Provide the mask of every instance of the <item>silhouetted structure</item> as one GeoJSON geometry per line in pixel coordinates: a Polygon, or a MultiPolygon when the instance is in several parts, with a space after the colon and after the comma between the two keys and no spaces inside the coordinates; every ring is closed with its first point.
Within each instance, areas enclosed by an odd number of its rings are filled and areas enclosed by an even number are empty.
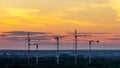
{"type": "Polygon", "coordinates": [[[31,42],[30,37],[30,33],[28,31],[28,64],[30,64],[30,44],[31,46],[30,40],[31,42]]]}
{"type": "Polygon", "coordinates": [[[91,55],[91,51],[92,47],[91,49],[92,42],[96,42],[99,43],[99,40],[95,41],[96,40],[90,40],[89,43],[89,63],[93,62],[92,61],[91,57],[92,53],[91,55]]]}
{"type": "Polygon", "coordinates": [[[77,39],[78,35],[77,34],[77,30],[75,28],[75,36],[74,34],[75,38],[75,64],[77,64],[77,39]]]}
{"type": "Polygon", "coordinates": [[[59,38],[62,38],[62,36],[60,37],[61,36],[56,36],[55,38],[57,41],[57,57],[56,55],[57,59],[57,64],[59,64],[59,38]]]}

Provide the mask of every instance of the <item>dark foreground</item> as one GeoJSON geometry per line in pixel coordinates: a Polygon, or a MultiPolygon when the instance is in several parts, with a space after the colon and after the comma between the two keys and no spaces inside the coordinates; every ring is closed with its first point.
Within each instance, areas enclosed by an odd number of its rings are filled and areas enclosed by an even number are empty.
{"type": "Polygon", "coordinates": [[[27,58],[10,57],[9,58],[7,57],[0,57],[0,68],[120,68],[120,59],[119,55],[118,57],[93,57],[92,59],[92,63],[88,63],[88,61],[87,56],[85,59],[83,56],[79,56],[78,59],[78,63],[76,64],[74,64],[74,57],[72,56],[67,55],[64,55],[60,56],[60,64],[56,64],[56,57],[40,57],[39,60],[39,64],[35,64],[35,60],[34,56],[32,59],[31,57],[31,62],[29,63],[32,63],[28,65],[27,62],[27,58]]]}

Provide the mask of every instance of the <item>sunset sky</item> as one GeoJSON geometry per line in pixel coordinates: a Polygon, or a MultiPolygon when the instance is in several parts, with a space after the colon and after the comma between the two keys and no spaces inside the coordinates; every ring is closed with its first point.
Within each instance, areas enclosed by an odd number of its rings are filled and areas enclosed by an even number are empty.
{"type": "MultiPolygon", "coordinates": [[[[27,35],[27,32],[31,32],[31,36],[34,38],[38,38],[41,39],[41,43],[40,49],[55,49],[56,45],[55,47],[56,39],[55,41],[54,36],[59,35],[66,35],[68,36],[61,39],[61,49],[71,49],[73,48],[74,40],[73,33],[76,28],[78,32],[78,33],[82,35],[85,34],[91,34],[91,36],[89,37],[79,37],[79,41],[78,45],[79,49],[88,49],[88,41],[83,41],[86,40],[99,40],[101,41],[99,44],[93,43],[93,48],[96,49],[120,49],[120,0],[0,0],[0,49],[25,49],[25,39],[27,35]]],[[[35,49],[34,45],[30,47],[33,49],[35,49]]],[[[39,41],[32,41],[33,44],[33,42],[37,42],[39,41]]]]}

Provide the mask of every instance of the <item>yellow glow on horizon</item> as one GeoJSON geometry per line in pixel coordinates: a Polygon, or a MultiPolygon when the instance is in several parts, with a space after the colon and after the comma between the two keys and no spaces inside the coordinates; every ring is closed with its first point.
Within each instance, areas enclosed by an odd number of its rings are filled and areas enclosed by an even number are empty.
{"type": "Polygon", "coordinates": [[[35,1],[30,0],[30,3],[34,2],[32,3],[35,5],[28,4],[27,1],[23,1],[25,4],[23,3],[21,6],[22,1],[21,1],[17,2],[17,0],[15,2],[17,3],[13,3],[12,1],[6,1],[2,0],[1,3],[2,3],[0,9],[0,22],[3,26],[2,27],[1,25],[0,30],[2,30],[2,28],[6,28],[4,26],[10,26],[5,30],[15,30],[15,26],[17,27],[16,30],[28,30],[30,29],[31,31],[35,30],[39,31],[40,28],[42,31],[47,30],[45,31],[49,31],[49,29],[56,32],[56,31],[61,29],[61,31],[66,31],[64,29],[70,30],[74,28],[77,28],[81,30],[79,31],[89,31],[89,29],[95,31],[99,30],[104,32],[108,30],[114,31],[117,32],[119,32],[113,29],[119,29],[120,13],[120,2],[119,0],[115,0],[107,1],[100,0],[100,3],[95,1],[89,1],[75,0],[77,1],[72,0],[60,1],[58,2],[54,0],[49,3],[47,3],[48,0],[43,1],[43,3],[41,3],[42,0],[40,1],[40,5],[39,2],[38,4],[39,0],[35,0],[35,1]],[[61,26],[67,26],[68,28],[64,28],[61,26]],[[58,25],[62,25],[60,26],[58,25]],[[55,30],[55,26],[56,28],[55,30]],[[100,28],[101,26],[101,30],[100,28]],[[26,7],[23,7],[24,6],[26,7]],[[110,12],[112,13],[109,13],[110,12]],[[87,27],[89,28],[86,28],[87,27]]]}
{"type": "Polygon", "coordinates": [[[17,22],[13,22],[15,21],[11,19],[8,19],[1,21],[9,25],[19,24],[17,22]]]}

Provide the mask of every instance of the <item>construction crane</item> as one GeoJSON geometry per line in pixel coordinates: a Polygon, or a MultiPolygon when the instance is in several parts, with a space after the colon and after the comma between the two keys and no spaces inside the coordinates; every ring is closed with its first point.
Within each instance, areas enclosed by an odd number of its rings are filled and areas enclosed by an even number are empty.
{"type": "Polygon", "coordinates": [[[55,38],[57,42],[57,54],[56,58],[57,56],[57,61],[56,61],[58,65],[59,63],[59,44],[60,38],[66,37],[64,36],[55,36],[54,40],[55,38]]]}
{"type": "MultiPolygon", "coordinates": [[[[33,43],[35,44],[31,44],[31,42],[30,33],[28,32],[27,36],[28,34],[28,40],[27,38],[28,42],[28,48],[27,57],[28,61],[27,61],[29,65],[30,63],[30,47],[31,45],[35,45],[36,47],[37,52],[38,52],[38,48],[39,44],[33,43]]],[[[37,54],[36,59],[36,63],[37,65],[39,61],[38,56],[37,54]]],[[[40,39],[39,38],[39,40],[40,40],[40,39]]]]}
{"type": "Polygon", "coordinates": [[[77,31],[75,28],[75,64],[77,64],[77,43],[78,39],[76,38],[78,38],[77,31]]]}
{"type": "Polygon", "coordinates": [[[92,36],[90,34],[86,35],[88,34],[78,35],[76,28],[74,34],[75,40],[74,38],[75,42],[75,46],[74,44],[75,50],[74,48],[75,52],[74,50],[75,60],[75,64],[77,64],[77,50],[78,46],[77,48],[78,44],[78,37],[83,37],[92,36]]]}
{"type": "Polygon", "coordinates": [[[96,41],[94,40],[90,40],[89,43],[89,63],[93,62],[92,61],[92,52],[91,51],[92,47],[91,46],[93,42],[95,42],[99,43],[101,41],[97,40],[96,41]]]}
{"type": "MultiPolygon", "coordinates": [[[[39,51],[38,50],[38,48],[39,44],[34,43],[33,45],[37,46],[36,47],[37,54],[39,51]]],[[[38,55],[36,55],[36,64],[40,63],[39,62],[39,58],[38,55]]]]}
{"type": "Polygon", "coordinates": [[[30,64],[30,47],[31,43],[30,34],[28,31],[28,40],[27,38],[28,42],[28,55],[27,53],[28,60],[28,64],[30,64]]]}

